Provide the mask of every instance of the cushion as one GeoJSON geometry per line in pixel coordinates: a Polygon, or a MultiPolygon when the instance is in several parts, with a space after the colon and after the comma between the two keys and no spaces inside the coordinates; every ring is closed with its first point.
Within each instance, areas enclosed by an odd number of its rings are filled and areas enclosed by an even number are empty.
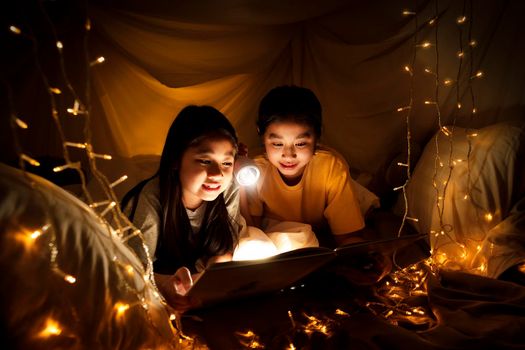
{"type": "Polygon", "coordinates": [[[0,261],[2,289],[1,307],[3,315],[3,345],[8,348],[31,349],[70,348],[109,349],[167,348],[175,344],[176,334],[171,325],[168,312],[163,304],[155,287],[145,278],[141,263],[96,215],[89,207],[64,190],[35,175],[26,174],[16,169],[0,164],[0,261]]]}
{"type": "MultiPolygon", "coordinates": [[[[453,133],[448,135],[440,131],[427,144],[406,188],[409,210],[408,215],[419,220],[413,224],[420,233],[428,233],[435,261],[449,268],[491,277],[496,277],[511,266],[525,260],[525,209],[523,185],[523,166],[518,160],[523,159],[524,131],[523,124],[499,123],[478,130],[447,127],[453,133]]],[[[404,201],[401,195],[397,207],[398,211],[404,210],[404,201]]]]}

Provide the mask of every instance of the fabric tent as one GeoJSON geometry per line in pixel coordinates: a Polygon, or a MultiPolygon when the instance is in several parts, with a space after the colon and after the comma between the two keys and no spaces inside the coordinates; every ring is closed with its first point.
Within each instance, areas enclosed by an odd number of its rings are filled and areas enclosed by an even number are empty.
{"type": "Polygon", "coordinates": [[[459,81],[450,87],[441,86],[438,97],[443,126],[454,121],[461,126],[478,127],[522,116],[524,69],[520,62],[524,43],[519,38],[523,31],[516,17],[523,5],[516,1],[507,2],[485,1],[471,3],[468,23],[460,27],[455,21],[463,14],[463,1],[440,1],[437,7],[433,1],[418,1],[418,17],[402,16],[402,11],[412,4],[388,1],[365,3],[342,1],[275,2],[249,1],[206,2],[194,5],[158,1],[149,3],[116,1],[110,5],[98,4],[89,8],[95,33],[92,38],[92,56],[105,56],[107,63],[95,66],[93,84],[101,105],[100,115],[107,129],[99,147],[125,157],[160,154],[166,131],[174,116],[186,104],[210,104],[220,109],[233,121],[242,140],[252,149],[260,147],[254,124],[259,99],[272,87],[285,84],[294,84],[311,88],[318,96],[324,108],[324,133],[322,141],[338,150],[347,158],[356,176],[361,172],[370,173],[376,181],[376,191],[384,190],[384,174],[394,156],[407,153],[405,113],[396,110],[410,103],[410,76],[402,67],[411,64],[415,50],[413,102],[410,118],[413,146],[421,149],[438,127],[435,108],[422,102],[435,99],[435,76],[424,72],[424,68],[438,69],[441,81],[447,78],[459,81]],[[477,114],[471,121],[470,83],[473,87],[477,114]],[[435,42],[436,27],[439,63],[436,59],[436,47],[420,48],[422,42],[435,42]],[[483,79],[470,79],[479,69],[486,75],[483,79]],[[428,21],[436,16],[436,10],[440,20],[434,25],[428,25],[428,21]],[[470,48],[467,35],[478,42],[476,47],[470,48]],[[466,51],[461,61],[457,56],[459,50],[466,51]],[[463,106],[461,110],[456,109],[458,96],[463,106]]]}
{"type": "MultiPolygon", "coordinates": [[[[96,174],[88,165],[82,150],[62,146],[64,141],[83,142],[88,134],[97,153],[113,155],[112,161],[98,160],[97,165],[112,182],[125,174],[130,178],[114,189],[119,196],[140,180],[154,172],[167,130],[177,112],[187,104],[211,104],[226,114],[237,128],[241,140],[255,153],[261,150],[254,123],[260,98],[272,87],[292,83],[313,89],[323,105],[324,128],[322,142],[338,150],[350,164],[354,177],[380,196],[392,194],[392,188],[403,183],[405,174],[396,162],[406,162],[409,128],[412,167],[417,163],[420,153],[431,152],[421,159],[433,163],[433,152],[428,146],[441,125],[454,124],[466,130],[486,128],[500,122],[517,121],[523,125],[525,100],[524,29],[521,19],[525,4],[518,0],[496,1],[388,1],[366,2],[335,0],[315,1],[207,0],[198,2],[95,0],[84,3],[59,0],[14,4],[7,10],[3,28],[12,28],[0,38],[5,49],[1,69],[5,82],[2,86],[0,156],[2,162],[15,164],[17,150],[36,158],[69,156],[82,162],[94,200],[101,200],[104,194],[95,181],[96,174]],[[75,117],[67,113],[77,99],[68,87],[73,87],[84,105],[75,117]],[[13,130],[13,115],[28,123],[29,130],[13,130]],[[63,46],[63,67],[57,52],[57,39],[63,46]],[[87,129],[82,111],[83,107],[90,107],[87,129]],[[106,59],[102,64],[94,62],[100,55],[106,59]],[[53,110],[57,110],[58,123],[53,122],[53,110]],[[46,90],[47,85],[58,88],[60,92],[46,90]]],[[[361,316],[344,323],[348,334],[358,331],[364,348],[380,348],[389,343],[434,348],[481,347],[485,345],[510,348],[524,346],[521,333],[524,287],[511,283],[447,271],[440,280],[431,280],[429,301],[440,319],[439,326],[421,335],[361,316]]],[[[505,207],[497,218],[501,225],[490,224],[493,234],[510,233],[504,243],[523,254],[523,176],[515,177],[523,154],[518,141],[505,175],[489,174],[499,180],[489,188],[505,195],[495,196],[487,190],[488,201],[505,207]],[[514,186],[497,187],[509,178],[514,186]]],[[[413,204],[423,217],[425,208],[435,206],[411,196],[413,204]]],[[[512,255],[512,264],[524,256],[512,255]]],[[[428,181],[425,193],[433,193],[428,181]]],[[[503,162],[496,169],[506,169],[503,162]]]]}

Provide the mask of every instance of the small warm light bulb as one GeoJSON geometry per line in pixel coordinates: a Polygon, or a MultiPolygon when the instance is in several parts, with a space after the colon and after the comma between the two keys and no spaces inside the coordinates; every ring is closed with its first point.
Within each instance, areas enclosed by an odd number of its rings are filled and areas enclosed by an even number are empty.
{"type": "Polygon", "coordinates": [[[453,80],[447,78],[447,79],[444,80],[443,83],[445,86],[449,86],[452,85],[453,81],[453,80]]]}
{"type": "Polygon", "coordinates": [[[412,75],[412,71],[410,67],[407,65],[405,65],[404,68],[404,70],[412,75]]]}
{"type": "Polygon", "coordinates": [[[487,222],[491,222],[493,219],[493,215],[490,213],[486,213],[485,215],[485,219],[487,222]]]}
{"type": "Polygon", "coordinates": [[[47,338],[51,336],[61,335],[62,331],[62,330],[59,323],[53,319],[52,318],[48,318],[45,325],[43,329],[39,332],[38,337],[43,338],[47,338]]]}
{"type": "Polygon", "coordinates": [[[460,109],[462,108],[462,105],[459,101],[457,104],[457,108],[460,109]]]}
{"type": "Polygon", "coordinates": [[[484,73],[482,71],[478,71],[473,77],[474,78],[479,78],[483,77],[484,73]]]}
{"type": "Polygon", "coordinates": [[[447,136],[453,135],[452,134],[449,129],[445,126],[441,128],[441,132],[447,136]]]}
{"type": "Polygon", "coordinates": [[[89,207],[94,208],[104,205],[106,205],[110,203],[110,201],[108,200],[104,200],[106,201],[102,201],[89,204],[89,207]]]}
{"type": "Polygon", "coordinates": [[[430,42],[426,41],[419,45],[419,47],[426,48],[428,48],[432,46],[432,44],[430,42]]]}
{"type": "MultiPolygon", "coordinates": [[[[344,316],[348,316],[350,315],[346,312],[340,309],[336,309],[335,312],[336,315],[344,316]]],[[[388,281],[387,282],[388,284],[388,281]]]]}
{"type": "Polygon", "coordinates": [[[464,57],[464,52],[460,51],[457,53],[457,57],[460,58],[464,57]]]}
{"type": "Polygon", "coordinates": [[[111,155],[103,154],[98,154],[92,153],[93,157],[98,158],[104,159],[107,160],[111,160],[112,158],[112,156],[111,155]]]}
{"type": "Polygon", "coordinates": [[[58,95],[62,93],[62,91],[58,88],[54,87],[50,87],[49,90],[53,93],[58,95]]]}
{"type": "Polygon", "coordinates": [[[17,27],[13,25],[12,24],[9,28],[9,30],[13,33],[18,35],[21,34],[21,30],[17,27]]]}
{"type": "Polygon", "coordinates": [[[86,149],[87,145],[86,143],[80,143],[68,142],[63,143],[67,146],[72,147],[83,149],[86,149]]]}
{"type": "Polygon", "coordinates": [[[27,123],[26,123],[22,120],[17,117],[13,117],[15,122],[19,128],[20,127],[22,129],[27,129],[28,127],[27,123]]]}
{"type": "Polygon", "coordinates": [[[70,163],[60,166],[55,167],[53,168],[53,172],[60,172],[66,169],[71,168],[75,168],[79,169],[80,167],[80,162],[73,162],[75,163],[70,163]]]}
{"type": "Polygon", "coordinates": [[[436,102],[428,100],[425,100],[424,103],[426,105],[436,104],[436,102]]]}
{"type": "Polygon", "coordinates": [[[63,43],[61,41],[57,41],[56,44],[57,48],[60,50],[64,49],[63,48],[63,43]]]}
{"type": "Polygon", "coordinates": [[[114,307],[114,310],[115,308],[117,318],[121,318],[124,314],[129,308],[130,307],[129,304],[125,303],[117,302],[114,307]]]}
{"type": "Polygon", "coordinates": [[[111,189],[112,188],[118,185],[128,179],[128,176],[126,175],[121,176],[119,179],[118,179],[112,183],[110,185],[111,189]]]}
{"type": "Polygon", "coordinates": [[[134,270],[133,266],[132,266],[128,264],[125,268],[127,273],[130,275],[133,275],[134,274],[134,270]]]}
{"type": "Polygon", "coordinates": [[[85,28],[88,32],[89,31],[91,30],[91,22],[89,18],[87,18],[85,24],[85,28]]]}
{"type": "Polygon", "coordinates": [[[40,166],[40,163],[36,160],[30,157],[25,154],[21,154],[20,157],[23,160],[27,162],[33,166],[40,166]]]}
{"type": "Polygon", "coordinates": [[[415,15],[416,13],[416,12],[408,10],[404,9],[406,10],[403,10],[402,14],[405,16],[411,15],[415,15]]]}
{"type": "Polygon", "coordinates": [[[67,112],[75,116],[79,114],[83,114],[83,112],[81,111],[79,111],[80,105],[80,103],[77,99],[76,101],[75,99],[73,108],[69,108],[68,107],[67,112]]]}
{"type": "Polygon", "coordinates": [[[465,22],[467,18],[466,16],[461,16],[459,17],[458,17],[456,21],[458,24],[462,24],[465,23],[465,22]]]}
{"type": "Polygon", "coordinates": [[[112,209],[116,206],[116,202],[112,201],[100,214],[100,216],[104,216],[112,209]]]}
{"type": "Polygon", "coordinates": [[[76,282],[76,278],[74,276],[70,275],[65,275],[64,278],[65,281],[71,284],[74,284],[76,282]]]}
{"type": "Polygon", "coordinates": [[[477,41],[475,40],[471,40],[469,43],[470,46],[472,47],[476,47],[477,45],[477,41]]]}
{"type": "Polygon", "coordinates": [[[428,25],[434,25],[436,22],[436,18],[433,18],[428,21],[428,25]]]}
{"type": "Polygon", "coordinates": [[[40,229],[36,230],[29,234],[29,237],[33,240],[35,240],[48,230],[51,226],[50,224],[43,225],[40,229]]]}
{"type": "Polygon", "coordinates": [[[472,109],[472,114],[476,114],[477,113],[477,109],[475,108],[472,109]]]}
{"type": "Polygon", "coordinates": [[[106,59],[102,56],[99,57],[95,60],[90,63],[90,66],[93,66],[104,62],[105,60],[106,59]]]}
{"type": "Polygon", "coordinates": [[[172,322],[173,321],[176,319],[176,315],[172,313],[173,314],[170,314],[169,318],[172,322]]]}
{"type": "Polygon", "coordinates": [[[404,106],[406,107],[401,107],[397,108],[397,112],[399,112],[410,109],[412,107],[408,106],[404,106]]]}

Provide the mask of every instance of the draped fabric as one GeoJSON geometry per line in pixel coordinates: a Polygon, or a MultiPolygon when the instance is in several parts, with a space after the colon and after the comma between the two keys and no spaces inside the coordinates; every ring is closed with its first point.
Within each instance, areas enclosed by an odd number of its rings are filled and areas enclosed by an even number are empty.
{"type": "Polygon", "coordinates": [[[323,106],[324,126],[322,141],[340,151],[347,159],[354,172],[371,173],[378,192],[384,188],[384,174],[393,158],[407,152],[407,112],[414,155],[438,128],[438,114],[434,104],[423,104],[425,100],[436,101],[435,72],[442,83],[446,77],[454,82],[449,86],[439,85],[438,103],[442,124],[482,127],[498,121],[523,117],[525,69],[521,63],[524,53],[523,29],[519,19],[525,5],[519,1],[437,1],[417,1],[417,16],[403,16],[402,11],[414,7],[414,2],[385,1],[367,2],[330,0],[326,1],[224,1],[174,2],[157,0],[148,2],[132,1],[93,2],[88,8],[92,24],[91,53],[106,57],[106,63],[94,67],[93,85],[100,107],[94,118],[99,121],[95,137],[98,147],[124,158],[160,155],[168,127],[179,110],[188,104],[210,104],[224,112],[236,127],[241,139],[251,150],[261,147],[254,126],[259,101],[268,90],[278,85],[295,84],[310,88],[317,94],[323,106]],[[463,25],[458,25],[457,20],[464,12],[469,18],[463,25]],[[480,79],[471,78],[479,69],[485,75],[480,79]],[[414,82],[404,68],[408,64],[414,75],[414,82]],[[412,95],[412,108],[399,112],[398,108],[410,105],[412,95]],[[472,119],[470,113],[473,107],[478,111],[472,119]],[[475,48],[468,45],[470,40],[476,40],[475,48]],[[464,51],[463,59],[458,58],[458,51],[464,51]],[[427,23],[437,15],[433,26],[427,23]],[[426,40],[432,46],[423,48],[426,40]],[[462,105],[461,110],[456,107],[458,100],[462,105]],[[437,67],[436,46],[439,56],[437,67]]]}

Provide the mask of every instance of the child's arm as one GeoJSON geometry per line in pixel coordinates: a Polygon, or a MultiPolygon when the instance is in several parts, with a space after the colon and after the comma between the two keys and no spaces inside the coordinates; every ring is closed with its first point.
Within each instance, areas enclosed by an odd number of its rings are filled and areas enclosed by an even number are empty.
{"type": "Polygon", "coordinates": [[[261,228],[262,218],[259,216],[252,216],[249,210],[249,206],[248,199],[246,191],[249,191],[245,187],[241,187],[240,190],[240,210],[242,215],[245,219],[248,226],[252,226],[256,227],[261,228]]]}

